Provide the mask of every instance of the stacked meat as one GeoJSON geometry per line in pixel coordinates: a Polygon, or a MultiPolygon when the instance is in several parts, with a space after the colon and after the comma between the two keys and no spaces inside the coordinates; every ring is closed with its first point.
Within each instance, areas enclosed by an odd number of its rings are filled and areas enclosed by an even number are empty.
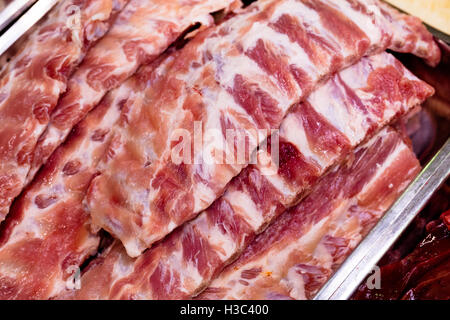
{"type": "Polygon", "coordinates": [[[0,83],[0,212],[4,220],[0,228],[0,299],[80,298],[85,299],[292,298],[311,298],[417,174],[421,167],[403,134],[389,124],[413,111],[434,93],[434,89],[407,70],[388,50],[417,55],[433,67],[441,60],[439,48],[419,20],[402,14],[376,0],[259,0],[245,7],[235,0],[189,1],[173,0],[62,1],[30,35],[20,52],[5,66],[0,83]],[[228,139],[229,132],[240,133],[245,139],[228,139]],[[181,161],[173,160],[182,151],[181,161]]]}

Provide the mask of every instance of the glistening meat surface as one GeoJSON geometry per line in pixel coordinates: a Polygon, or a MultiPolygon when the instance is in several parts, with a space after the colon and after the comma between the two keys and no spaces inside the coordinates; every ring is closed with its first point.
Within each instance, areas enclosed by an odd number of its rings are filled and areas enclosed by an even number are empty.
{"type": "MultiPolygon", "coordinates": [[[[150,87],[145,93],[146,104],[134,109],[124,126],[114,128],[115,154],[101,163],[102,174],[93,180],[86,200],[95,223],[121,240],[130,256],[135,256],[169,233],[176,227],[193,218],[212,203],[224,190],[226,184],[246,166],[249,162],[217,164],[224,153],[234,155],[234,144],[219,144],[213,139],[206,140],[198,150],[194,145],[190,163],[175,164],[171,157],[178,145],[172,141],[174,132],[182,130],[195,137],[195,121],[201,122],[201,131],[218,130],[221,139],[228,129],[244,132],[248,136],[249,154],[269,133],[256,130],[278,128],[283,118],[292,106],[305,98],[322,79],[370,54],[381,51],[391,45],[404,21],[388,19],[389,13],[381,12],[378,2],[349,0],[329,1],[292,1],[288,0],[276,1],[264,0],[252,4],[241,13],[227,20],[217,27],[200,34],[184,48],[172,68],[156,88],[165,87],[163,91],[150,87]],[[210,155],[213,161],[204,161],[204,154],[210,155]]],[[[406,37],[401,47],[397,40],[394,47],[439,59],[439,51],[430,36],[427,51],[422,48],[417,53],[415,44],[419,39],[406,37]]]]}
{"type": "Polygon", "coordinates": [[[115,16],[126,4],[126,0],[70,0],[62,1],[52,10],[47,18],[29,36],[22,49],[3,70],[0,87],[0,222],[4,219],[7,214],[12,201],[22,190],[33,155],[33,151],[36,143],[49,121],[49,115],[56,104],[60,95],[65,91],[68,78],[76,66],[80,63],[89,47],[106,33],[115,16]]]}
{"type": "Polygon", "coordinates": [[[349,161],[326,175],[300,204],[283,213],[279,218],[250,244],[238,259],[224,270],[198,298],[203,299],[311,299],[321,287],[407,186],[420,170],[420,165],[413,152],[402,140],[398,133],[389,128],[384,129],[367,143],[357,149],[349,161]]]}
{"type": "Polygon", "coordinates": [[[126,79],[134,73],[140,65],[148,64],[157,57],[186,30],[198,22],[205,28],[213,23],[213,19],[210,13],[223,9],[227,11],[234,5],[239,4],[233,0],[186,1],[180,0],[171,1],[163,0],[131,0],[118,17],[106,36],[101,39],[87,54],[83,62],[67,84],[67,91],[61,98],[50,117],[50,122],[46,130],[40,138],[33,154],[33,161],[27,177],[28,182],[32,180],[36,172],[52,153],[65,139],[74,125],[79,121],[93,108],[97,105],[106,92],[118,86],[126,79]]]}
{"type": "Polygon", "coordinates": [[[164,72],[164,65],[170,64],[171,59],[162,56],[152,64],[144,67],[120,87],[107,94],[100,104],[82,121],[76,126],[63,145],[56,150],[34,180],[17,199],[11,208],[11,212],[0,228],[0,299],[48,299],[65,290],[67,286],[74,286],[73,277],[83,262],[91,255],[97,253],[100,238],[90,229],[90,216],[82,202],[90,182],[96,173],[96,165],[108,148],[108,142],[111,138],[110,129],[116,121],[124,121],[123,114],[124,110],[141,99],[137,93],[143,90],[142,84],[152,85],[154,79],[146,76],[158,77],[160,72],[164,72]],[[159,66],[158,72],[151,73],[155,66],[159,66]]]}
{"type": "Polygon", "coordinates": [[[250,165],[230,183],[224,195],[192,221],[177,229],[160,242],[135,259],[130,258],[119,242],[90,264],[81,279],[81,289],[61,296],[65,298],[90,299],[170,299],[189,298],[200,292],[228,264],[233,261],[260,232],[288,207],[295,205],[324,172],[337,163],[370,134],[379,129],[397,116],[406,112],[433,93],[433,89],[412,75],[391,55],[384,53],[361,60],[353,66],[340,72],[314,91],[305,103],[296,106],[283,121],[280,131],[280,156],[279,167],[275,174],[264,175],[265,167],[250,165]]]}
{"type": "MultiPolygon", "coordinates": [[[[11,211],[11,215],[2,226],[0,246],[0,298],[5,299],[43,299],[52,297],[68,286],[74,273],[87,257],[97,252],[99,237],[90,229],[90,216],[82,202],[89,183],[97,172],[96,167],[99,160],[104,153],[114,152],[109,149],[110,131],[116,121],[125,121],[132,106],[142,103],[142,91],[149,86],[153,86],[156,78],[160,77],[173,59],[170,55],[175,50],[171,48],[151,64],[145,66],[118,88],[110,92],[92,112],[74,128],[64,144],[57,149],[30,185],[17,200],[11,211]],[[156,71],[152,72],[155,66],[159,66],[156,71]]],[[[176,1],[165,4],[161,9],[149,6],[139,14],[131,15],[138,8],[129,6],[120,14],[118,25],[114,25],[110,33],[88,52],[87,62],[82,64],[70,82],[69,87],[73,84],[77,76],[93,66],[88,63],[93,56],[102,61],[105,56],[111,58],[110,64],[122,65],[119,71],[130,70],[134,71],[138,64],[147,63],[155,57],[142,61],[140,56],[133,56],[134,62],[112,61],[111,53],[123,53],[123,47],[107,52],[105,46],[115,39],[119,33],[127,30],[131,38],[130,27],[149,27],[131,19],[153,16],[153,21],[147,21],[151,26],[159,22],[154,20],[157,13],[161,14],[165,10],[179,8],[172,13],[174,22],[169,22],[170,14],[165,14],[165,27],[173,31],[174,35],[170,36],[165,28],[158,33],[153,28],[150,33],[140,33],[149,43],[144,47],[148,50],[152,50],[170,40],[174,39],[182,32],[183,25],[187,26],[190,20],[210,22],[209,12],[214,8],[222,8],[224,2],[195,2],[183,3],[184,7],[179,7],[180,3],[176,1]],[[134,25],[123,26],[125,18],[134,21],[134,25]],[[178,18],[181,25],[174,25],[178,18]]],[[[103,88],[95,95],[87,95],[87,99],[96,99],[107,90],[103,88]]],[[[127,42],[127,36],[122,34],[122,40],[127,42]]]]}

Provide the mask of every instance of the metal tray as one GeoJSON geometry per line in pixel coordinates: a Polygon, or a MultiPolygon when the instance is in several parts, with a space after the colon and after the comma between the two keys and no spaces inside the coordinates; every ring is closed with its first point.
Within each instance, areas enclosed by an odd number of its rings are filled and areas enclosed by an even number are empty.
{"type": "Polygon", "coordinates": [[[350,298],[353,293],[373,268],[426,204],[432,195],[450,175],[450,137],[441,149],[433,158],[396,202],[358,246],[322,288],[314,298],[316,300],[342,300],[350,298]]]}
{"type": "MultiPolygon", "coordinates": [[[[349,299],[361,283],[373,269],[378,262],[395,242],[412,221],[423,208],[434,193],[446,180],[450,175],[450,138],[448,138],[444,145],[434,156],[407,189],[365,238],[360,243],[351,254],[315,296],[313,300],[342,300],[349,299]]],[[[426,24],[429,31],[437,39],[448,46],[450,42],[450,36],[426,24]]]]}
{"type": "Polygon", "coordinates": [[[28,9],[29,5],[35,1],[32,0],[15,0],[0,12],[0,30],[4,29],[16,18],[25,11],[27,11],[0,36],[0,56],[19,39],[23,35],[37,22],[60,0],[39,0],[28,9]]]}
{"type": "MultiPolygon", "coordinates": [[[[450,175],[450,138],[403,194],[353,252],[317,294],[314,299],[318,300],[329,299],[348,299],[376,264],[419,212],[438,188],[450,175]]],[[[0,56],[47,13],[59,0],[15,0],[0,12],[0,31],[7,29],[0,37],[0,56]],[[13,24],[6,28],[14,19],[18,19],[13,24]]],[[[448,43],[450,41],[450,37],[430,27],[431,32],[438,38],[448,43]]]]}

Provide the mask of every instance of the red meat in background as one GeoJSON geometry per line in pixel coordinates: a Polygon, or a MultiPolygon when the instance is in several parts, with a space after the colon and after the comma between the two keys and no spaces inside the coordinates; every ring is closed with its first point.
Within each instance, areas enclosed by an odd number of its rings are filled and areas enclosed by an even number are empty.
{"type": "MultiPolygon", "coordinates": [[[[360,286],[351,299],[357,300],[376,299],[387,300],[404,299],[411,300],[450,299],[450,180],[448,180],[433,196],[427,205],[416,218],[388,252],[383,257],[378,264],[381,268],[381,289],[369,289],[364,281],[360,286]]],[[[414,150],[422,164],[426,164],[445,142],[450,135],[450,80],[448,76],[450,72],[450,51],[448,46],[441,43],[441,48],[444,54],[441,64],[436,68],[432,68],[425,65],[416,58],[401,55],[400,59],[412,72],[436,88],[436,94],[425,102],[422,110],[409,119],[405,126],[406,131],[411,139],[414,150]]]]}
{"type": "Polygon", "coordinates": [[[360,300],[371,299],[394,300],[398,299],[415,300],[424,300],[435,299],[446,300],[450,299],[450,210],[442,214],[439,220],[433,221],[427,224],[426,229],[428,235],[417,246],[414,251],[401,260],[385,265],[381,267],[381,289],[369,289],[364,282],[358,289],[353,298],[360,300]]]}

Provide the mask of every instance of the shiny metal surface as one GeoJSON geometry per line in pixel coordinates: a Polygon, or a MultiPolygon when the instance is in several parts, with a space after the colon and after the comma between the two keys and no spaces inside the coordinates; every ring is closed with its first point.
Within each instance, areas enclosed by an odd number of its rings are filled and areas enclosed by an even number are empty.
{"type": "Polygon", "coordinates": [[[426,24],[427,28],[431,34],[438,39],[442,40],[443,41],[448,45],[450,45],[450,35],[444,33],[426,24]]]}
{"type": "Polygon", "coordinates": [[[38,21],[60,0],[38,0],[32,7],[11,26],[0,38],[0,55],[4,53],[8,48],[26,32],[38,21]]]}
{"type": "MultiPolygon", "coordinates": [[[[323,287],[315,297],[314,300],[343,300],[349,298],[361,282],[409,224],[426,203],[434,192],[450,174],[450,139],[436,155],[392,207],[323,287]]],[[[23,12],[32,4],[30,9],[0,37],[0,56],[51,9],[59,0],[15,0],[0,12],[0,31],[23,12]]],[[[434,35],[450,43],[448,36],[432,28],[434,35]]]]}
{"type": "Polygon", "coordinates": [[[10,23],[16,18],[33,4],[36,0],[15,0],[12,2],[2,10],[0,12],[0,31],[1,31],[10,23]]]}
{"type": "Polygon", "coordinates": [[[314,298],[316,300],[344,300],[349,298],[360,284],[371,271],[371,270],[424,206],[432,195],[446,179],[450,174],[450,138],[397,201],[353,252],[342,265],[322,288],[314,298]]]}

